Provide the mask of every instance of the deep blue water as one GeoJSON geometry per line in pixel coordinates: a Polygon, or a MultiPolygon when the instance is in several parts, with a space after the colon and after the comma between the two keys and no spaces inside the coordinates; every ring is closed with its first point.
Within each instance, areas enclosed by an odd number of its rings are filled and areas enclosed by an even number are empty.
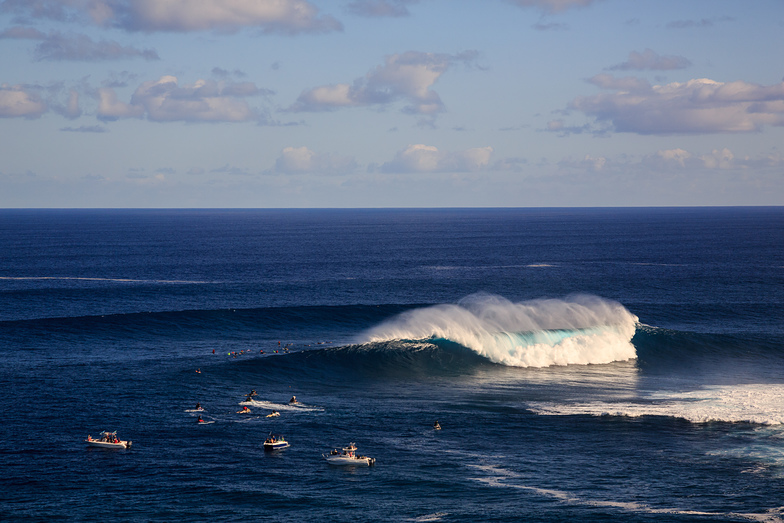
{"type": "Polygon", "coordinates": [[[784,208],[669,208],[657,209],[240,210],[0,210],[0,520],[245,521],[784,521],[784,208]],[[378,461],[373,468],[329,467],[321,454],[351,442],[378,461]],[[85,448],[84,438],[114,429],[134,444],[127,452],[85,448]],[[285,434],[290,448],[266,454],[260,445],[269,432],[285,434]],[[259,391],[250,416],[235,413],[251,388],[259,391]],[[199,425],[192,409],[199,401],[210,424],[199,425]],[[292,394],[302,403],[288,406],[292,394]],[[265,418],[275,408],[282,416],[265,418]]]}

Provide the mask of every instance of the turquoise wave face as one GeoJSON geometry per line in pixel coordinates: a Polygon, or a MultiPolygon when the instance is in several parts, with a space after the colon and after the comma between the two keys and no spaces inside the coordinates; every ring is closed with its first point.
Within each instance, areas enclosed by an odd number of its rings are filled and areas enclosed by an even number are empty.
{"type": "Polygon", "coordinates": [[[576,296],[564,299],[535,300],[515,303],[498,296],[479,294],[467,297],[457,304],[447,304],[408,311],[385,322],[366,333],[364,342],[376,342],[393,340],[412,340],[445,339],[467,348],[495,363],[521,367],[545,367],[553,365],[586,364],[597,364],[628,360],[636,357],[636,351],[630,341],[635,332],[638,318],[619,303],[594,296],[576,296]]]}
{"type": "Polygon", "coordinates": [[[499,343],[507,342],[519,346],[525,346],[544,345],[555,346],[567,339],[572,339],[579,336],[586,336],[605,333],[608,329],[605,327],[593,327],[581,329],[559,329],[543,330],[531,332],[504,332],[495,334],[494,337],[499,343]]]}

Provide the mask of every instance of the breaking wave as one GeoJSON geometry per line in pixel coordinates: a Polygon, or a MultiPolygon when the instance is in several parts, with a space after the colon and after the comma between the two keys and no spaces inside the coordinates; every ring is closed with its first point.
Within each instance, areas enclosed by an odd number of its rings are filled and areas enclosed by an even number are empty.
{"type": "Polygon", "coordinates": [[[443,340],[459,344],[496,363],[519,367],[545,367],[553,365],[586,364],[601,364],[637,358],[631,340],[635,333],[638,318],[619,303],[594,296],[582,295],[561,299],[544,299],[514,303],[502,297],[486,294],[473,294],[455,304],[444,304],[407,311],[369,330],[358,341],[362,343],[378,343],[392,341],[428,341],[436,343],[443,340]]]}

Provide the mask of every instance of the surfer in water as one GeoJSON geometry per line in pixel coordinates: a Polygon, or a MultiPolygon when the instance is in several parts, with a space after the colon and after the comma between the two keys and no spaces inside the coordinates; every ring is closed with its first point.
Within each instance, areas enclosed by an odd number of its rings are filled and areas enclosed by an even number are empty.
{"type": "Polygon", "coordinates": [[[441,430],[441,427],[438,421],[436,420],[433,426],[434,430],[441,430]]]}
{"type": "Polygon", "coordinates": [[[292,397],[289,401],[290,404],[295,404],[299,403],[297,399],[296,400],[296,396],[292,396],[292,397]]]}

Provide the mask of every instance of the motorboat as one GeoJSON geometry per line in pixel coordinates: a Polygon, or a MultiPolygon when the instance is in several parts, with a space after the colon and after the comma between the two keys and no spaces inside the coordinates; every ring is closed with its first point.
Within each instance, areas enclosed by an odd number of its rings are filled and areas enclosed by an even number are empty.
{"type": "Polygon", "coordinates": [[[89,447],[93,447],[117,449],[127,449],[131,447],[132,443],[131,441],[120,440],[117,436],[117,431],[111,432],[103,431],[99,434],[99,438],[95,439],[88,435],[85,441],[89,447]]]}
{"type": "Polygon", "coordinates": [[[330,465],[345,466],[371,466],[375,464],[375,458],[360,455],[356,454],[357,448],[354,442],[343,448],[341,453],[334,449],[329,455],[323,455],[326,460],[330,465]]]}
{"type": "Polygon", "coordinates": [[[268,438],[264,441],[263,445],[264,451],[270,451],[277,450],[289,447],[289,443],[285,440],[284,436],[277,434],[270,434],[268,438]]]}

